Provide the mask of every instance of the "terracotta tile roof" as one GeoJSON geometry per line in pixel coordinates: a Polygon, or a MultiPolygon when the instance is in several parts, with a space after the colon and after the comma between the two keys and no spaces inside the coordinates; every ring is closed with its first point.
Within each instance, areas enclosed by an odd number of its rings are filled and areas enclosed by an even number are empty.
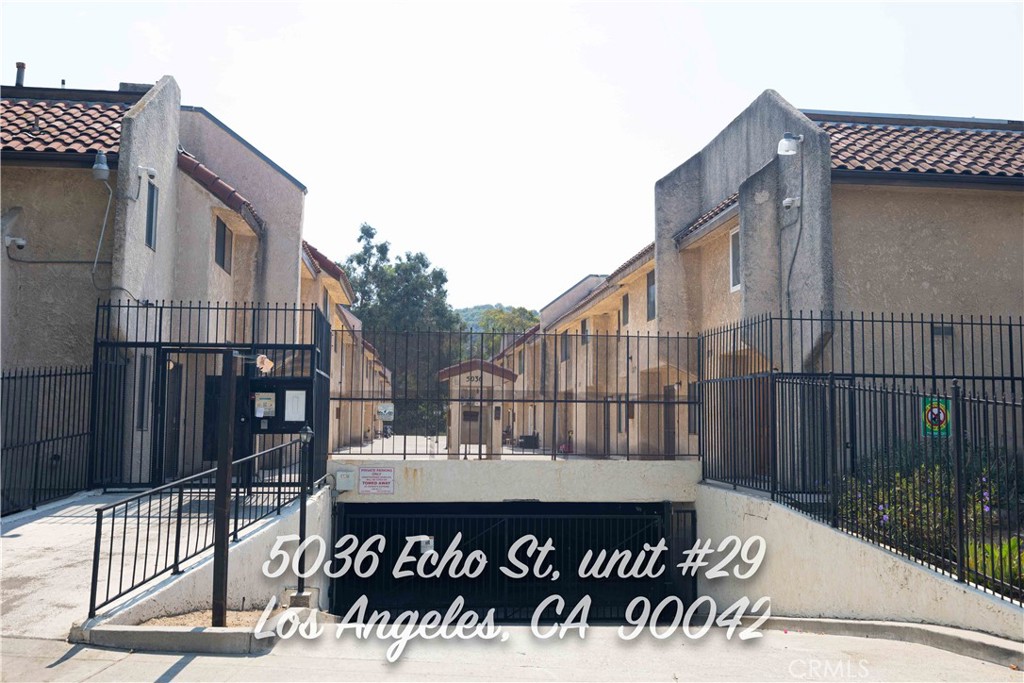
{"type": "Polygon", "coordinates": [[[100,152],[118,153],[122,120],[130,105],[119,103],[40,100],[4,97],[0,102],[0,149],[7,151],[24,151],[82,154],[100,152]]]}
{"type": "Polygon", "coordinates": [[[307,241],[303,240],[302,247],[306,254],[308,256],[317,272],[323,272],[339,281],[347,290],[350,297],[354,296],[351,283],[343,269],[332,260],[317,249],[307,241]]]}
{"type": "Polygon", "coordinates": [[[831,137],[832,169],[841,170],[1016,177],[1024,176],[1024,131],[836,122],[829,121],[818,123],[831,137]]]}
{"type": "Polygon", "coordinates": [[[330,276],[339,279],[345,275],[338,265],[309,243],[303,239],[302,245],[307,254],[313,262],[318,271],[324,272],[330,276]]]}
{"type": "Polygon", "coordinates": [[[699,217],[689,225],[678,232],[673,237],[677,243],[683,238],[695,232],[705,225],[731,208],[738,203],[738,193],[733,193],[717,205],[699,217]]]}
{"type": "Polygon", "coordinates": [[[611,281],[637,263],[645,261],[653,257],[655,244],[652,242],[626,261],[608,276],[608,280],[611,281]]]}
{"type": "Polygon", "coordinates": [[[498,361],[506,356],[517,347],[523,344],[539,332],[541,323],[537,323],[521,334],[517,336],[509,343],[502,348],[500,352],[491,358],[491,361],[498,361]]]}
{"type": "Polygon", "coordinates": [[[476,359],[472,359],[441,369],[438,374],[439,381],[446,381],[455,376],[473,371],[489,373],[507,381],[515,381],[517,374],[511,370],[504,368],[486,360],[476,359]]]}
{"type": "Polygon", "coordinates": [[[595,301],[603,297],[611,291],[617,279],[633,266],[653,259],[655,245],[653,241],[621,265],[613,272],[605,278],[603,282],[596,287],[575,305],[557,318],[552,323],[566,319],[582,310],[595,301]]]}
{"type": "Polygon", "coordinates": [[[235,211],[240,211],[243,205],[251,203],[233,187],[224,182],[219,176],[193,156],[185,151],[179,151],[178,158],[178,166],[184,173],[192,178],[231,209],[235,211]]]}
{"type": "Polygon", "coordinates": [[[337,307],[342,318],[353,333],[362,331],[362,321],[358,317],[354,315],[348,307],[344,305],[338,304],[337,307]]]}

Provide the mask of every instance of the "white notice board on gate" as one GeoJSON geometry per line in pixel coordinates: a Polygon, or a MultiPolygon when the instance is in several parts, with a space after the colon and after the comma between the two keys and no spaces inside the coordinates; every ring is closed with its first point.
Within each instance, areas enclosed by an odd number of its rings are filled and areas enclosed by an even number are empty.
{"type": "Polygon", "coordinates": [[[395,467],[358,467],[358,494],[375,494],[394,495],[395,467]]]}

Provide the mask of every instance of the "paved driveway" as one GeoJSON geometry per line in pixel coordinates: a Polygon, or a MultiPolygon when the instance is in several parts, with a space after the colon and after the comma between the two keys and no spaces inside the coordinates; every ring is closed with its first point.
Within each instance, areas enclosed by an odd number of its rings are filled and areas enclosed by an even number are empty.
{"type": "Polygon", "coordinates": [[[286,641],[269,654],[257,657],[124,653],[40,640],[4,639],[0,675],[4,681],[336,681],[369,680],[461,681],[548,680],[605,681],[628,680],[699,681],[1022,681],[1021,672],[920,645],[886,640],[767,631],[764,638],[744,643],[728,641],[716,630],[698,642],[678,638],[658,642],[648,637],[629,643],[620,641],[612,628],[593,627],[583,642],[574,637],[561,642],[536,640],[523,627],[515,627],[508,642],[414,641],[396,665],[384,660],[385,642],[352,640],[286,641]]]}
{"type": "Polygon", "coordinates": [[[3,615],[0,624],[0,635],[65,640],[73,622],[87,618],[95,528],[95,507],[125,498],[128,494],[99,494],[95,492],[87,492],[64,500],[3,518],[0,522],[0,597],[3,615]]]}

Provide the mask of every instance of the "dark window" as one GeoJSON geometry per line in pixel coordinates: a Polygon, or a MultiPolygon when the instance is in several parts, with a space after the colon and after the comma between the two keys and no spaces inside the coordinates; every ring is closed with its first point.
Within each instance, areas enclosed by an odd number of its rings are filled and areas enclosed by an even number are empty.
{"type": "Polygon", "coordinates": [[[325,317],[330,318],[328,311],[329,311],[329,294],[327,289],[325,288],[322,295],[322,311],[325,317]]]}
{"type": "Polygon", "coordinates": [[[146,219],[146,230],[145,241],[147,246],[155,250],[157,235],[157,220],[159,196],[159,189],[151,180],[148,184],[147,210],[146,219]]]}
{"type": "Polygon", "coordinates": [[[621,321],[623,325],[628,325],[629,321],[629,295],[625,294],[622,298],[622,302],[621,321]]]}
{"type": "Polygon", "coordinates": [[[587,320],[582,320],[581,323],[580,333],[581,337],[581,344],[584,345],[588,344],[589,338],[589,333],[587,320]]]}
{"type": "Polygon", "coordinates": [[[560,336],[561,352],[561,360],[565,361],[569,360],[570,356],[569,339],[568,331],[563,331],[560,336]]]}
{"type": "Polygon", "coordinates": [[[650,271],[647,276],[647,320],[653,320],[656,314],[655,293],[655,271],[650,271]]]}
{"type": "Polygon", "coordinates": [[[215,262],[230,275],[232,266],[233,240],[233,233],[219,217],[216,221],[215,254],[215,262]]]}
{"type": "Polygon", "coordinates": [[[521,373],[524,371],[525,359],[525,350],[520,350],[518,353],[518,372],[521,373]]]}
{"type": "Polygon", "coordinates": [[[138,361],[138,373],[136,415],[136,429],[145,431],[148,427],[148,389],[149,359],[149,355],[140,355],[138,361]]]}
{"type": "Polygon", "coordinates": [[[740,256],[740,234],[738,229],[730,234],[730,288],[733,292],[740,287],[741,283],[740,256]]]}
{"type": "Polygon", "coordinates": [[[622,433],[624,430],[623,407],[623,402],[620,397],[620,399],[616,401],[616,415],[617,433],[622,433]]]}

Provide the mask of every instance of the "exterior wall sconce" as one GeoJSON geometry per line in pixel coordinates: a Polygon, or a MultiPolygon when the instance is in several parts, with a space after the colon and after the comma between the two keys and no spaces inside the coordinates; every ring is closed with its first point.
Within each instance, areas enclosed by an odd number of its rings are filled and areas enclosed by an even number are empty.
{"type": "Polygon", "coordinates": [[[803,134],[797,135],[790,132],[785,132],[783,138],[778,142],[777,152],[779,156],[790,156],[794,155],[800,150],[800,146],[804,139],[803,134]]]}
{"type": "Polygon", "coordinates": [[[102,181],[108,181],[110,171],[105,152],[98,151],[92,169],[92,175],[95,180],[102,181]]]}
{"type": "MultiPolygon", "coordinates": [[[[792,311],[791,294],[791,280],[803,229],[802,197],[804,193],[804,162],[803,147],[804,135],[785,132],[777,147],[777,154],[781,157],[795,156],[799,151],[800,161],[800,190],[797,196],[784,198],[782,202],[784,210],[797,210],[798,229],[786,279],[786,287],[785,292],[787,311],[792,311]]],[[[779,255],[781,276],[781,260],[782,256],[780,231],[780,244],[779,255]]]]}

